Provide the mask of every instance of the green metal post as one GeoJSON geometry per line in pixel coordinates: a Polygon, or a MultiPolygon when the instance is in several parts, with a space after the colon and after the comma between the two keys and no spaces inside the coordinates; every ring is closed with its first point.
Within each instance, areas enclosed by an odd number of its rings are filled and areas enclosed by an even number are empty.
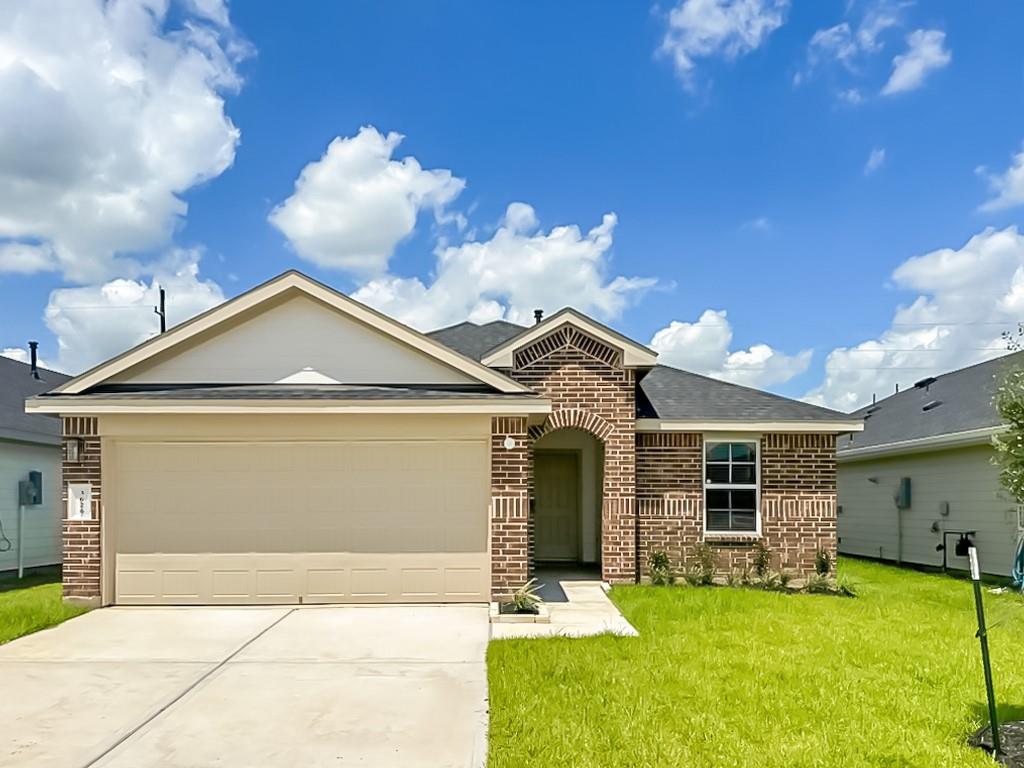
{"type": "Polygon", "coordinates": [[[976,548],[972,546],[969,550],[970,567],[977,613],[978,629],[977,636],[980,642],[987,695],[993,747],[993,751],[996,756],[1001,754],[1000,739],[993,682],[992,677],[982,596],[980,569],[976,548]]]}

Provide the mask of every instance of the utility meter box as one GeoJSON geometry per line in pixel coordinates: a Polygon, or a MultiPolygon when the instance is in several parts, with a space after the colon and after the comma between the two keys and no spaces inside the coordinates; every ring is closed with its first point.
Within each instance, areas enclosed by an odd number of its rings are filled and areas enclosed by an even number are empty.
{"type": "Polygon", "coordinates": [[[23,506],[36,506],[42,504],[42,473],[38,471],[30,471],[28,480],[19,481],[19,504],[23,506]]]}
{"type": "Polygon", "coordinates": [[[899,479],[899,483],[895,497],[895,501],[897,509],[903,510],[911,507],[911,479],[907,476],[899,479]]]}

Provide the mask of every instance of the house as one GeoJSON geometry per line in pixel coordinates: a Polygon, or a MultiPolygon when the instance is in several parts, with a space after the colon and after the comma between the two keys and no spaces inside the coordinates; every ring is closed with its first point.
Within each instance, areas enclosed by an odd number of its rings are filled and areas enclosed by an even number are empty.
{"type": "Polygon", "coordinates": [[[21,518],[25,525],[20,537],[23,547],[21,563],[25,568],[61,563],[61,427],[59,419],[46,415],[30,415],[25,412],[25,399],[67,381],[68,376],[0,356],[0,572],[15,570],[19,563],[19,482],[28,480],[30,471],[42,473],[41,503],[25,506],[21,518]]]}
{"type": "Polygon", "coordinates": [[[700,540],[713,546],[724,569],[748,561],[758,540],[765,540],[786,568],[809,571],[818,551],[835,549],[835,436],[862,427],[858,418],[658,365],[654,351],[569,308],[526,328],[507,323],[465,323],[428,334],[419,333],[293,270],[237,297],[27,402],[28,412],[60,415],[69,452],[64,466],[70,517],[65,526],[65,596],[96,603],[477,602],[508,594],[528,579],[537,561],[592,562],[610,583],[635,582],[651,549],[666,549],[679,564],[700,540]]]}
{"type": "Polygon", "coordinates": [[[993,401],[999,376],[1007,366],[1024,364],[1024,353],[1016,353],[938,376],[925,378],[912,387],[853,413],[865,420],[864,432],[842,438],[838,443],[839,550],[843,553],[913,564],[967,568],[967,557],[957,556],[955,546],[961,532],[973,531],[984,571],[1005,576],[1011,571],[1015,546],[1024,526],[1016,501],[1001,487],[998,469],[993,463],[992,436],[1003,427],[993,401]]]}

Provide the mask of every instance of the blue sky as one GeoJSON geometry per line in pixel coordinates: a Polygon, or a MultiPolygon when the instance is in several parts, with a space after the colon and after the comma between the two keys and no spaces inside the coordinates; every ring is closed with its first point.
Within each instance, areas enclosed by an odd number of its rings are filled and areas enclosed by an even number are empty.
{"type": "Polygon", "coordinates": [[[661,358],[684,367],[844,408],[932,373],[997,354],[999,333],[1022,319],[1024,240],[1015,233],[1024,205],[1024,54],[1019,44],[1024,5],[1006,0],[974,4],[693,0],[672,4],[354,2],[281,4],[193,2],[131,10],[130,4],[80,6],[90,25],[120,41],[122,55],[98,63],[88,56],[89,33],[41,29],[50,9],[29,2],[18,20],[0,21],[0,90],[21,105],[19,116],[0,109],[0,201],[14,201],[14,215],[0,214],[0,346],[14,348],[39,337],[44,359],[74,370],[136,342],[156,328],[149,308],[154,280],[169,286],[174,322],[294,266],[422,327],[454,320],[452,294],[471,300],[477,320],[576,303],[646,344],[660,334],[661,358]],[[459,272],[482,259],[503,271],[489,287],[459,272]],[[122,225],[104,206],[122,193],[133,201],[122,225]],[[561,246],[546,239],[554,226],[578,226],[561,246]],[[299,194],[295,182],[308,165],[323,172],[299,194]],[[47,53],[68,59],[67,73],[44,71],[47,53]],[[531,257],[541,268],[526,277],[514,265],[531,257]],[[320,163],[338,136],[339,164],[320,163]],[[37,215],[70,188],[74,200],[37,215]],[[445,269],[435,255],[445,244],[453,249],[445,269]],[[616,221],[588,237],[610,212],[616,221]],[[157,49],[176,64],[153,64],[157,49]],[[444,291],[429,288],[444,270],[444,291]],[[614,278],[645,278],[615,288],[614,278]]]}

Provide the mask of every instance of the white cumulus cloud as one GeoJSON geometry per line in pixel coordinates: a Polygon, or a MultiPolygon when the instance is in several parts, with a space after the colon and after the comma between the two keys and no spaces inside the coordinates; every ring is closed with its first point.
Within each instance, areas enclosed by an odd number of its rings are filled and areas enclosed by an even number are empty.
{"type": "Polygon", "coordinates": [[[979,207],[983,211],[998,211],[1024,204],[1024,149],[1012,157],[1010,166],[1001,174],[987,174],[984,168],[979,168],[979,173],[986,176],[993,196],[979,207]]]}
{"type": "Polygon", "coordinates": [[[153,276],[151,280],[116,278],[100,284],[58,289],[51,292],[44,316],[47,327],[56,335],[58,343],[58,370],[79,373],[159,333],[159,319],[154,312],[160,285],[166,289],[166,307],[168,328],[224,301],[224,294],[217,283],[199,278],[199,254],[194,251],[174,251],[163,258],[153,269],[153,276]]]}
{"type": "Polygon", "coordinates": [[[945,67],[952,61],[952,55],[945,46],[945,33],[939,30],[917,29],[907,36],[908,51],[893,58],[893,72],[880,92],[884,95],[893,95],[914,90],[922,86],[929,74],[945,67]]]}
{"type": "Polygon", "coordinates": [[[895,286],[919,294],[912,302],[897,309],[889,328],[876,337],[853,346],[833,349],[826,360],[824,382],[806,395],[808,400],[848,412],[869,402],[873,393],[881,397],[891,394],[898,382],[903,388],[924,377],[963,367],[1007,352],[1000,333],[1013,330],[1024,315],[1024,238],[1014,226],[1001,230],[987,228],[958,249],[944,248],[906,260],[891,274],[895,286]]]}
{"type": "Polygon", "coordinates": [[[688,85],[692,84],[692,79],[697,59],[720,55],[730,60],[757,49],[769,36],[784,23],[790,0],[683,0],[668,13],[667,28],[659,52],[670,57],[680,78],[688,85]]]}
{"type": "Polygon", "coordinates": [[[600,224],[584,233],[575,225],[556,226],[545,232],[539,225],[534,209],[525,203],[511,203],[491,239],[438,248],[433,280],[386,275],[368,281],[353,294],[355,298],[424,331],[464,320],[483,322],[502,318],[515,322],[529,323],[535,307],[551,312],[568,304],[604,320],[617,318],[628,303],[656,284],[652,278],[607,276],[616,215],[607,213],[600,224]]]}
{"type": "Polygon", "coordinates": [[[68,279],[78,282],[101,280],[136,268],[131,262],[117,264],[116,255],[163,246],[187,208],[180,195],[197,184],[220,174],[232,164],[240,133],[225,113],[223,95],[240,87],[236,64],[250,49],[228,26],[224,4],[210,0],[193,3],[204,13],[192,16],[186,6],[183,23],[169,30],[167,2],[41,0],[37,2],[7,4],[0,16],[0,200],[0,242],[21,252],[6,250],[0,270],[26,271],[60,269],[68,279]],[[42,246],[33,253],[23,249],[30,244],[42,246]]]}
{"type": "Polygon", "coordinates": [[[391,157],[404,137],[394,132],[384,135],[372,127],[364,127],[353,137],[337,137],[331,142],[323,156],[305,167],[296,182],[294,194],[273,210],[269,221],[283,233],[299,256],[320,266],[373,275],[384,272],[397,244],[412,233],[421,210],[432,209],[439,220],[446,220],[445,207],[461,193],[466,183],[447,170],[426,170],[413,156],[397,160],[391,157]]]}
{"type": "Polygon", "coordinates": [[[686,370],[749,386],[764,387],[783,383],[806,371],[811,361],[812,350],[803,350],[793,355],[783,353],[764,343],[756,344],[744,350],[730,350],[734,334],[725,310],[704,310],[697,322],[674,321],[654,334],[649,346],[659,353],[659,362],[686,370]]]}

